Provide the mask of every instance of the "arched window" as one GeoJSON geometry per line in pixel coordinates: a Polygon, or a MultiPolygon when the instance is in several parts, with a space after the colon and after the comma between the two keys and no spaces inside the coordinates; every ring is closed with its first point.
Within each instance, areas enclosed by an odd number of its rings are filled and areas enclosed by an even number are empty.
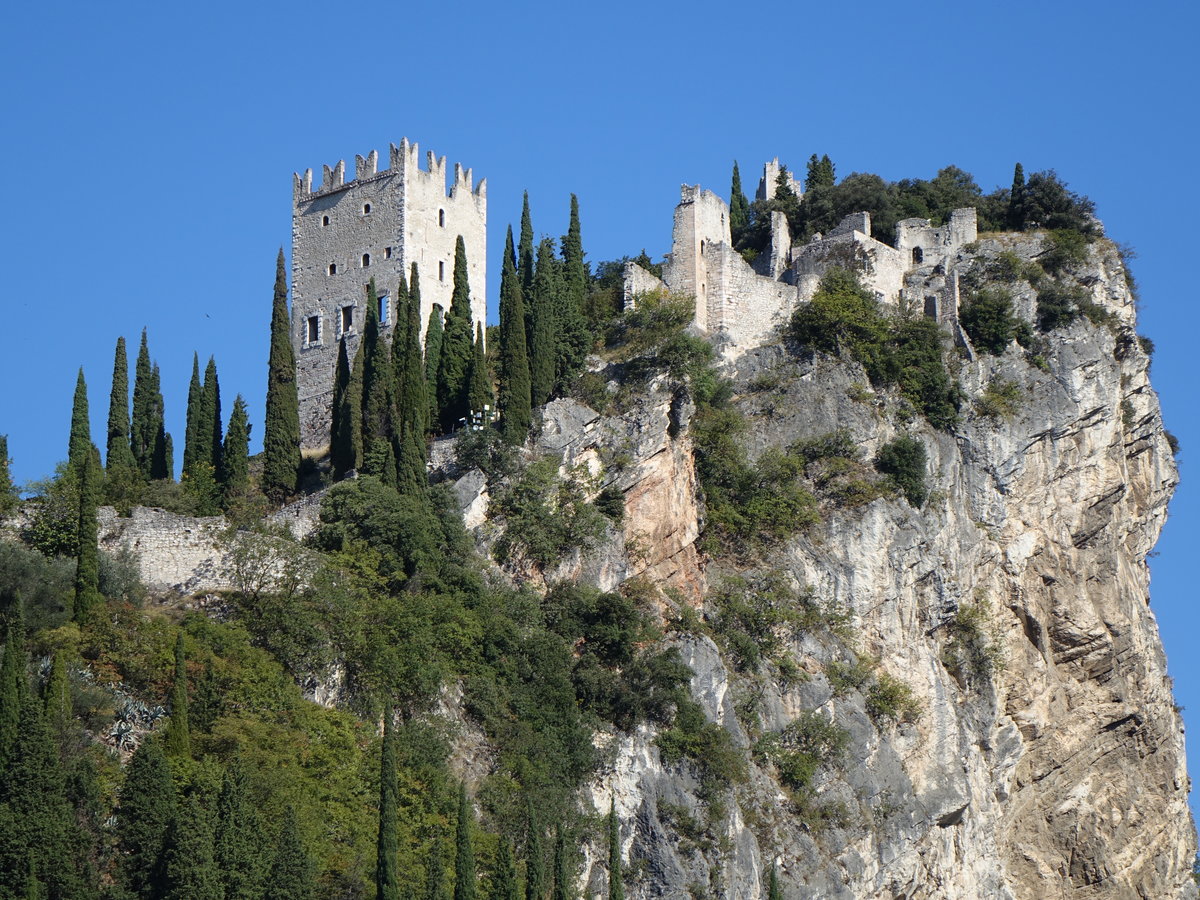
{"type": "Polygon", "coordinates": [[[327,227],[330,223],[330,218],[327,214],[322,217],[322,227],[327,227]]]}
{"type": "Polygon", "coordinates": [[[363,215],[370,214],[372,210],[371,203],[364,203],[363,208],[363,215]]]}
{"type": "Polygon", "coordinates": [[[914,247],[912,251],[912,260],[914,264],[921,264],[923,261],[923,250],[919,247],[914,247]]]}
{"type": "Polygon", "coordinates": [[[330,263],[328,267],[328,274],[332,276],[337,274],[337,267],[336,263],[330,263]]]}
{"type": "Polygon", "coordinates": [[[365,268],[370,266],[371,262],[370,253],[363,253],[361,260],[361,266],[365,268]]]}

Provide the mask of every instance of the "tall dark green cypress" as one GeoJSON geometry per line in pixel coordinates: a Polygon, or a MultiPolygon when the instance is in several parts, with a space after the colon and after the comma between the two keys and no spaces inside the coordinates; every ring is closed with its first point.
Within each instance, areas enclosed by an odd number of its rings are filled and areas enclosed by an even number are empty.
{"type": "Polygon", "coordinates": [[[552,900],[571,900],[574,893],[572,882],[568,868],[565,837],[561,825],[555,829],[554,862],[553,869],[552,900]]]}
{"type": "Polygon", "coordinates": [[[100,604],[102,599],[99,590],[99,560],[97,511],[101,473],[97,450],[91,445],[89,440],[89,446],[79,467],[79,486],[77,520],[77,556],[74,583],[73,618],[76,623],[84,623],[100,604]]]}
{"type": "Polygon", "coordinates": [[[621,848],[619,824],[615,810],[615,798],[610,803],[610,810],[608,818],[608,842],[609,846],[608,877],[609,881],[608,900],[624,900],[621,848]]]}
{"type": "Polygon", "coordinates": [[[1026,223],[1026,180],[1022,164],[1018,162],[1015,166],[1007,213],[1006,224],[1009,230],[1016,231],[1024,230],[1026,223]]]}
{"type": "Polygon", "coordinates": [[[438,367],[438,407],[443,431],[451,431],[469,414],[468,380],[473,348],[474,330],[471,311],[466,252],[463,237],[459,235],[456,242],[451,306],[445,317],[445,328],[438,367]]]}
{"type": "Polygon", "coordinates": [[[530,373],[527,349],[524,302],[521,282],[517,272],[511,225],[507,231],[502,267],[500,294],[500,336],[499,359],[500,363],[499,406],[501,432],[508,443],[523,444],[528,434],[532,419],[530,387],[530,373]]]}
{"type": "Polygon", "coordinates": [[[488,372],[484,346],[483,328],[480,322],[476,327],[476,335],[468,377],[468,407],[473,417],[478,416],[487,424],[489,415],[494,408],[494,396],[488,372]]]}
{"type": "Polygon", "coordinates": [[[834,166],[829,156],[825,155],[819,158],[814,152],[808,162],[804,188],[805,192],[834,186],[836,180],[834,166]]]}
{"type": "Polygon", "coordinates": [[[558,297],[555,320],[556,344],[556,387],[558,393],[565,393],[581,369],[591,346],[591,338],[584,309],[588,279],[582,244],[578,200],[575,194],[571,194],[568,234],[562,239],[562,268],[563,288],[558,297]]]}
{"type": "Polygon", "coordinates": [[[203,433],[198,436],[201,441],[199,449],[203,459],[211,466],[215,476],[219,479],[222,468],[223,437],[222,432],[222,414],[219,383],[215,359],[211,355],[206,367],[202,391],[203,402],[201,407],[203,415],[199,423],[203,433]]]}
{"type": "Polygon", "coordinates": [[[245,401],[239,393],[235,401],[225,436],[222,454],[222,467],[223,487],[226,498],[230,498],[244,492],[249,487],[249,440],[251,428],[248,419],[245,401]]]}
{"type": "Polygon", "coordinates": [[[531,383],[531,401],[534,407],[541,406],[550,400],[555,386],[557,347],[555,331],[555,313],[562,290],[561,267],[555,255],[553,242],[546,237],[539,245],[532,298],[532,337],[529,348],[531,383]]]}
{"type": "Polygon", "coordinates": [[[300,463],[300,434],[296,360],[290,336],[290,323],[287,304],[287,285],[283,252],[280,248],[277,260],[272,310],[264,434],[264,464],[262,487],[267,496],[278,503],[296,492],[300,463]]]}
{"type": "Polygon", "coordinates": [[[82,366],[78,372],[73,401],[68,452],[68,465],[71,470],[78,474],[81,468],[89,458],[91,445],[90,434],[89,408],[86,383],[82,366]]]}
{"type": "Polygon", "coordinates": [[[403,494],[423,493],[428,487],[426,436],[428,428],[428,396],[420,340],[420,312],[419,276],[416,263],[412,263],[411,288],[403,311],[404,319],[403,327],[393,339],[403,341],[403,353],[400,359],[401,373],[401,394],[398,404],[400,417],[397,459],[397,487],[403,494]]]}
{"type": "Polygon", "coordinates": [[[737,243],[738,239],[749,223],[749,202],[743,190],[738,164],[736,159],[733,164],[731,183],[729,220],[732,240],[737,243]]]}
{"type": "Polygon", "coordinates": [[[436,839],[431,844],[429,855],[426,862],[426,877],[423,895],[424,900],[444,900],[444,863],[441,844],[440,840],[436,839]]]}
{"type": "Polygon", "coordinates": [[[219,483],[222,463],[220,447],[213,444],[221,435],[219,387],[215,359],[210,356],[194,407],[189,408],[188,427],[192,433],[185,444],[185,458],[188,462],[183,472],[184,484],[196,503],[196,512],[200,515],[217,515],[220,511],[220,494],[219,483]]]}
{"type": "Polygon", "coordinates": [[[159,365],[153,364],[151,371],[152,422],[154,439],[150,468],[150,477],[155,480],[172,478],[174,468],[172,439],[165,429],[165,409],[163,396],[161,392],[161,379],[159,365]]]}
{"type": "Polygon", "coordinates": [[[444,342],[444,317],[442,307],[436,303],[432,305],[425,335],[425,348],[424,353],[427,395],[429,402],[429,410],[428,421],[430,430],[440,430],[440,421],[437,386],[442,347],[444,342]]]}
{"type": "Polygon", "coordinates": [[[106,440],[106,470],[111,473],[121,470],[132,470],[135,465],[130,443],[128,360],[125,340],[123,336],[118,338],[115,351],[106,440]]]}
{"type": "Polygon", "coordinates": [[[11,474],[11,462],[8,451],[8,435],[0,435],[0,515],[6,515],[11,512],[18,502],[18,495],[11,474]]]}
{"type": "Polygon", "coordinates": [[[276,900],[312,900],[315,892],[313,861],[301,841],[297,817],[294,808],[290,807],[285,812],[280,833],[276,843],[276,851],[269,871],[263,896],[276,900]]]}
{"type": "Polygon", "coordinates": [[[191,756],[190,731],[188,716],[188,698],[186,661],[183,632],[177,635],[174,652],[175,670],[170,696],[170,719],[164,740],[166,753],[170,756],[187,757],[191,756]]]}
{"type": "Polygon", "coordinates": [[[361,468],[363,473],[373,475],[394,486],[395,466],[392,438],[393,379],[390,352],[382,336],[378,316],[378,301],[373,278],[367,288],[367,309],[362,343],[363,365],[362,398],[362,433],[363,457],[361,468]]]}
{"type": "Polygon", "coordinates": [[[460,783],[460,792],[456,839],[455,879],[454,900],[475,900],[477,891],[477,881],[471,835],[473,817],[464,781],[460,783]]]}
{"type": "Polygon", "coordinates": [[[138,469],[144,478],[150,479],[157,435],[158,422],[155,416],[155,406],[152,365],[148,348],[147,330],[143,328],[138,355],[135,366],[135,379],[133,393],[131,427],[131,449],[138,469]]]}
{"type": "Polygon", "coordinates": [[[186,798],[180,806],[168,832],[164,856],[164,885],[163,900],[224,900],[222,876],[214,861],[213,835],[208,815],[194,795],[186,798]]]}
{"type": "Polygon", "coordinates": [[[392,715],[389,709],[384,720],[384,731],[381,750],[379,818],[377,846],[376,883],[376,900],[399,900],[399,877],[397,855],[398,838],[397,829],[397,809],[398,793],[395,739],[391,721],[392,715]]]}
{"type": "Polygon", "coordinates": [[[503,835],[499,841],[496,866],[492,884],[491,897],[495,900],[519,900],[519,894],[516,873],[510,843],[503,835]]]}
{"type": "Polygon", "coordinates": [[[182,465],[185,476],[193,471],[196,460],[201,455],[198,451],[199,435],[201,429],[200,418],[203,390],[198,361],[198,353],[194,352],[193,357],[193,366],[187,398],[185,441],[182,465]]]}
{"type": "Polygon", "coordinates": [[[526,900],[544,900],[545,892],[545,862],[541,828],[536,818],[532,803],[530,803],[527,812],[527,832],[525,869],[526,873],[525,892],[526,900]]]}
{"type": "Polygon", "coordinates": [[[529,298],[532,294],[535,272],[534,234],[532,226],[528,192],[524,191],[518,251],[519,256],[516,262],[524,297],[529,298]]]}
{"type": "Polygon", "coordinates": [[[46,725],[50,733],[60,747],[64,746],[65,740],[70,731],[73,720],[73,699],[68,669],[66,651],[60,650],[54,654],[43,695],[43,701],[46,725]]]}
{"type": "Polygon", "coordinates": [[[354,414],[357,406],[351,391],[352,372],[347,349],[347,340],[338,341],[338,356],[335,372],[331,419],[330,452],[334,477],[340,479],[348,472],[357,468],[356,447],[358,443],[353,430],[358,417],[354,414]]]}
{"type": "Polygon", "coordinates": [[[783,900],[783,895],[780,883],[779,883],[776,864],[773,862],[769,873],[768,884],[767,900],[783,900]]]}
{"type": "Polygon", "coordinates": [[[3,658],[0,662],[0,776],[4,775],[10,762],[17,737],[23,705],[28,692],[27,669],[27,654],[25,649],[23,617],[20,613],[20,598],[10,597],[8,602],[17,608],[9,611],[3,658]]]}
{"type": "Polygon", "coordinates": [[[246,797],[245,772],[239,767],[235,766],[225,771],[217,804],[213,856],[224,886],[224,900],[258,900],[261,896],[260,887],[264,869],[263,840],[259,819],[252,804],[246,797]]]}
{"type": "Polygon", "coordinates": [[[138,747],[126,769],[117,811],[117,834],[126,886],[141,900],[153,900],[160,895],[161,864],[168,828],[175,815],[175,795],[169,766],[157,741],[152,739],[138,747]]]}

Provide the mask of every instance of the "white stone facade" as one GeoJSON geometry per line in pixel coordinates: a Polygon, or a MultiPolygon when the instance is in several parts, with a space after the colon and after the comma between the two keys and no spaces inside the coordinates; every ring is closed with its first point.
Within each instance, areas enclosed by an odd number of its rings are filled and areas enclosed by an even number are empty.
{"type": "Polygon", "coordinates": [[[390,168],[379,172],[377,152],[356,157],[355,178],[346,182],[344,161],[324,169],[321,184],[314,189],[311,169],[294,177],[292,265],[292,337],[297,357],[302,443],[304,449],[319,450],[328,445],[334,373],[340,339],[349,341],[349,354],[352,359],[366,318],[366,285],[375,278],[384,333],[390,337],[395,315],[395,292],[402,274],[407,279],[413,263],[417,264],[420,280],[422,337],[434,303],[448,310],[452,293],[456,238],[462,235],[466,248],[473,320],[486,322],[486,179],[475,187],[471,170],[455,164],[451,189],[446,193],[447,161],[428,152],[426,168],[420,168],[417,144],[403,140],[390,148],[390,168]]]}

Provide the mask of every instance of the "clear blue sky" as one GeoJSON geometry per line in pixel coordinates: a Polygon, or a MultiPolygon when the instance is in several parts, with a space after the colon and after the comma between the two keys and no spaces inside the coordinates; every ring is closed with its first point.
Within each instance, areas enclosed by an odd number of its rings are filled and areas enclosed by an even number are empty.
{"type": "Polygon", "coordinates": [[[5,183],[0,301],[4,316],[0,433],[8,432],[16,479],[44,477],[65,454],[72,388],[80,364],[88,376],[94,436],[103,435],[115,339],[124,334],[134,350],[143,325],[159,364],[178,459],[192,352],[216,356],[227,410],[241,391],[260,439],[274,253],[290,241],[291,174],[410,138],[489,179],[490,270],[497,271],[505,224],[519,218],[521,190],[529,189],[536,232],[563,234],[570,191],[580,196],[585,246],[591,261],[666,250],[680,182],[699,183],[725,193],[736,157],[751,190],[763,160],[776,155],[798,169],[812,152],[830,154],[842,176],[858,169],[892,178],[929,177],[948,163],[972,171],[985,190],[1009,182],[1015,160],[1031,171],[1050,167],[1096,201],[1110,237],[1135,245],[1144,299],[1141,330],[1158,344],[1153,372],[1169,428],[1182,440],[1184,479],[1154,565],[1153,598],[1186,717],[1200,727],[1200,657],[1190,645],[1200,626],[1190,570],[1200,511],[1189,460],[1200,451],[1195,377],[1188,375],[1200,330],[1194,287],[1197,135],[1195,41],[1200,25],[1196,4],[1087,2],[793,4],[756,10],[725,3],[292,4],[24,3],[9,10],[0,40],[0,156],[5,183]]]}

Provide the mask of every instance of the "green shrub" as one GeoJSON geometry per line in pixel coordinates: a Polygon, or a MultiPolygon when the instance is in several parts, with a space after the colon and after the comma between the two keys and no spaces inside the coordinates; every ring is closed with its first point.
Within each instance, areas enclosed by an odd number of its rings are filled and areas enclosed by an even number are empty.
{"type": "Polygon", "coordinates": [[[811,589],[796,590],[781,571],[770,571],[728,578],[711,594],[714,608],[714,632],[731,656],[735,667],[740,671],[756,671],[764,661],[778,661],[785,655],[786,645],[802,633],[827,624],[827,617],[811,589]]]}
{"type": "Polygon", "coordinates": [[[1047,332],[1069,325],[1079,317],[1081,304],[1088,302],[1088,291],[1077,285],[1068,285],[1055,281],[1048,281],[1039,290],[1037,296],[1037,317],[1039,330],[1047,332]]]}
{"type": "Polygon", "coordinates": [[[556,459],[546,458],[532,463],[510,481],[494,491],[488,517],[502,519],[504,529],[492,552],[496,559],[504,561],[515,555],[526,557],[542,568],[552,566],[574,551],[591,547],[604,531],[604,518],[594,505],[586,501],[585,488],[586,472],[576,471],[560,478],[556,459]]]}
{"type": "Polygon", "coordinates": [[[1011,419],[1019,409],[1024,393],[1017,382],[1003,379],[993,379],[986,387],[982,395],[976,402],[976,411],[981,417],[995,419],[1011,419]]]}
{"type": "Polygon", "coordinates": [[[850,742],[850,733],[814,709],[803,713],[781,732],[766,735],[755,744],[755,755],[774,765],[783,784],[790,789],[802,794],[807,793],[817,772],[824,766],[836,765],[844,758],[850,742]]]}
{"type": "Polygon", "coordinates": [[[1180,452],[1181,446],[1177,437],[1171,432],[1167,430],[1164,430],[1164,436],[1168,443],[1170,449],[1173,456],[1177,456],[1180,452]]]}
{"type": "Polygon", "coordinates": [[[1082,264],[1086,261],[1088,253],[1088,239],[1078,231],[1067,229],[1057,229],[1048,234],[1048,248],[1040,254],[1039,261],[1045,271],[1052,275],[1056,275],[1065,269],[1082,264]]]}
{"type": "Polygon", "coordinates": [[[986,680],[1003,665],[1003,649],[993,635],[990,604],[984,599],[975,602],[962,604],[945,626],[948,637],[942,653],[942,663],[961,680],[986,680]]]}
{"type": "Polygon", "coordinates": [[[825,671],[834,695],[840,696],[852,690],[862,690],[872,679],[876,661],[863,657],[850,662],[845,662],[834,660],[826,664],[825,671]]]}
{"type": "Polygon", "coordinates": [[[700,769],[703,792],[711,796],[722,786],[731,782],[743,782],[747,776],[746,756],[733,743],[730,733],[715,723],[707,721],[700,706],[690,699],[680,699],[673,726],[659,735],[657,742],[664,761],[672,763],[686,758],[700,769]]]}
{"type": "Polygon", "coordinates": [[[875,459],[875,467],[882,473],[886,475],[899,492],[903,494],[912,506],[919,508],[926,498],[928,491],[926,484],[927,455],[924,445],[919,439],[908,436],[900,436],[882,446],[875,459]]]}
{"type": "Polygon", "coordinates": [[[619,526],[623,522],[625,511],[625,501],[624,492],[618,487],[611,485],[601,490],[593,502],[597,510],[615,524],[619,526]]]}
{"type": "Polygon", "coordinates": [[[506,477],[514,473],[519,466],[519,455],[517,449],[505,441],[498,430],[488,427],[476,430],[464,429],[459,432],[454,445],[456,466],[463,471],[478,468],[490,479],[506,477]]]}
{"type": "Polygon", "coordinates": [[[912,722],[921,716],[922,708],[909,684],[885,672],[881,672],[866,693],[866,707],[868,713],[874,721],[889,720],[900,722],[912,722]]]}
{"type": "Polygon", "coordinates": [[[985,287],[972,294],[960,310],[960,323],[976,349],[994,355],[1002,354],[1014,338],[1023,345],[1027,345],[1031,336],[1028,324],[1014,315],[1011,294],[1003,288],[985,287]]]}

